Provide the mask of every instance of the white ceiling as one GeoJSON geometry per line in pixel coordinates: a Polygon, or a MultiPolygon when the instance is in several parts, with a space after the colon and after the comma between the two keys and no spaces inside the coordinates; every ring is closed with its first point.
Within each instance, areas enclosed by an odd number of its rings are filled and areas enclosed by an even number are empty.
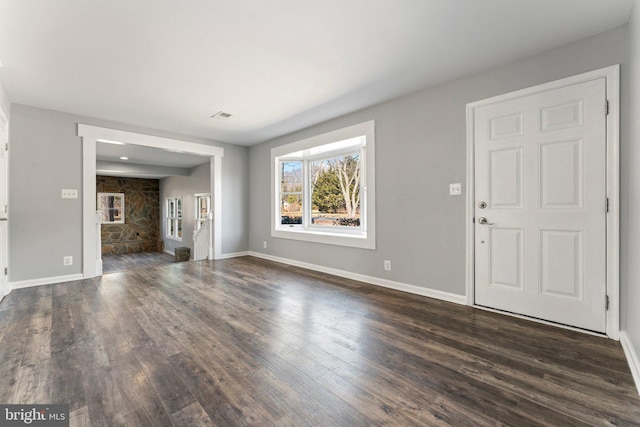
{"type": "Polygon", "coordinates": [[[187,2],[159,0],[0,0],[0,81],[12,102],[30,105],[238,144],[250,145],[420,89],[477,72],[626,24],[634,0],[330,0],[314,1],[288,0],[191,0],[187,2]],[[234,115],[223,122],[209,117],[220,110],[234,115]]]}
{"type": "Polygon", "coordinates": [[[185,168],[191,168],[209,162],[209,157],[164,150],[137,145],[118,145],[110,143],[96,142],[96,160],[101,161],[146,165],[185,168]],[[128,158],[125,162],[119,158],[123,156],[128,158]]]}

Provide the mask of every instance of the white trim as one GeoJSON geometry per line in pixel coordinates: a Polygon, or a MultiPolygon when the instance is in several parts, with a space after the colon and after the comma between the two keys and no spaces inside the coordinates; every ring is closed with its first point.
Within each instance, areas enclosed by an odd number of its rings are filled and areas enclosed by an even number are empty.
{"type": "MultiPolygon", "coordinates": [[[[9,220],[5,223],[7,228],[6,239],[4,251],[6,251],[6,267],[10,267],[10,234],[9,229],[11,209],[9,205],[10,187],[10,154],[11,148],[5,152],[6,160],[6,168],[4,176],[0,177],[6,183],[2,184],[6,186],[5,202],[8,207],[8,210],[5,217],[9,220]]],[[[5,135],[1,135],[4,140],[0,140],[0,150],[3,144],[11,144],[10,137],[10,127],[11,125],[8,112],[4,108],[4,100],[8,101],[4,93],[2,86],[0,84],[0,118],[6,125],[5,129],[6,133],[5,135]]],[[[11,273],[10,273],[4,277],[4,284],[0,290],[0,301],[11,292],[10,277],[11,273]]]]}
{"type": "Polygon", "coordinates": [[[249,251],[248,255],[272,261],[286,264],[349,279],[396,290],[450,302],[464,305],[467,302],[465,296],[428,288],[418,286],[360,274],[299,261],[273,256],[258,252],[249,251]]]}
{"type": "Polygon", "coordinates": [[[173,256],[175,256],[175,252],[174,249],[164,249],[164,251],[162,251],[173,256]]]}
{"type": "Polygon", "coordinates": [[[101,274],[100,264],[96,248],[95,215],[96,207],[96,141],[104,141],[158,148],[170,151],[210,156],[211,172],[211,192],[214,193],[215,204],[213,208],[215,225],[215,232],[213,236],[214,253],[215,257],[220,254],[222,242],[222,228],[221,224],[222,210],[222,178],[221,167],[224,148],[149,135],[81,124],[78,124],[78,136],[82,137],[83,155],[83,260],[83,278],[91,278],[101,274]]]}
{"type": "Polygon", "coordinates": [[[84,138],[89,138],[98,141],[119,142],[117,143],[135,145],[163,149],[169,151],[202,155],[209,156],[224,156],[224,149],[219,147],[173,139],[125,131],[82,124],[78,124],[78,135],[84,138]]]}
{"type": "Polygon", "coordinates": [[[11,289],[19,289],[52,284],[75,281],[82,280],[84,276],[81,274],[74,274],[68,275],[51,277],[12,282],[10,283],[11,289]]]}
{"type": "Polygon", "coordinates": [[[229,253],[225,254],[221,254],[219,258],[216,259],[220,260],[229,259],[234,258],[247,256],[251,255],[249,251],[245,251],[243,252],[229,253]]]}
{"type": "Polygon", "coordinates": [[[640,396],[640,359],[639,359],[632,342],[626,331],[620,331],[620,341],[631,371],[635,384],[640,396]]]}
{"type": "Polygon", "coordinates": [[[619,164],[619,137],[620,101],[619,89],[620,75],[620,65],[615,65],[566,78],[467,104],[466,108],[467,148],[467,181],[466,216],[466,303],[473,306],[475,301],[474,288],[474,226],[473,222],[474,208],[474,109],[485,105],[543,92],[602,78],[606,78],[606,91],[609,104],[609,114],[607,118],[607,196],[609,200],[609,212],[607,216],[607,280],[606,289],[610,304],[606,316],[606,336],[618,341],[620,332],[619,270],[620,214],[619,164]]]}
{"type": "Polygon", "coordinates": [[[213,213],[213,227],[209,227],[212,234],[209,241],[213,242],[213,259],[215,260],[220,258],[222,254],[222,170],[222,156],[215,156],[211,158],[210,165],[210,177],[212,181],[210,186],[213,193],[213,205],[212,209],[213,213]]]}

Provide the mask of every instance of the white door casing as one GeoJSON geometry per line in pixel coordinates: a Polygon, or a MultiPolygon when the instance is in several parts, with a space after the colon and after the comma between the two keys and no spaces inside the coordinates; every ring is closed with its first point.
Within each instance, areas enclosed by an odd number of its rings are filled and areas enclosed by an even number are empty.
{"type": "Polygon", "coordinates": [[[0,300],[9,293],[10,289],[7,272],[8,270],[8,226],[9,222],[8,201],[8,161],[9,153],[8,149],[9,137],[9,123],[7,117],[1,109],[0,111],[0,300]]]}
{"type": "Polygon", "coordinates": [[[468,209],[472,224],[468,239],[472,271],[467,273],[469,303],[601,333],[617,338],[619,324],[611,319],[617,315],[617,252],[609,253],[618,236],[617,221],[610,218],[618,203],[616,168],[617,144],[613,144],[612,135],[617,143],[617,119],[607,116],[607,99],[611,97],[611,75],[617,76],[617,66],[470,105],[471,121],[468,128],[473,140],[471,155],[473,163],[468,209]],[[607,313],[607,294],[616,296],[615,313],[607,313]],[[608,197],[610,212],[605,212],[608,197]],[[469,280],[474,288],[469,291],[469,280]]]}

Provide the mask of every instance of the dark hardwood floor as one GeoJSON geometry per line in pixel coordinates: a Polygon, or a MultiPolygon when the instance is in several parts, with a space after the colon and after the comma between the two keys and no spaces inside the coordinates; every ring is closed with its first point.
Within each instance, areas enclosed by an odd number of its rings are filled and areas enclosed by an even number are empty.
{"type": "Polygon", "coordinates": [[[107,274],[115,272],[132,270],[142,268],[172,263],[175,262],[175,257],[165,252],[142,252],[136,253],[116,255],[107,254],[102,256],[103,266],[103,274],[107,274]]]}
{"type": "Polygon", "coordinates": [[[618,342],[261,260],[249,257],[226,260],[178,263],[107,275],[101,278],[11,291],[0,306],[0,403],[69,403],[72,425],[108,426],[125,425],[160,426],[216,425],[221,426],[419,426],[640,425],[640,401],[621,347],[618,342]]]}

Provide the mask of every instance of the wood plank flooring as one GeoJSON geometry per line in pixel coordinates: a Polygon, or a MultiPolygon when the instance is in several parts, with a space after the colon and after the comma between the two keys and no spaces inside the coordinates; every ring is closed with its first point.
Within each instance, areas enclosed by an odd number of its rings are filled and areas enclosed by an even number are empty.
{"type": "Polygon", "coordinates": [[[102,256],[103,266],[103,274],[107,274],[120,271],[125,271],[154,266],[172,263],[175,262],[175,257],[165,252],[141,252],[139,253],[135,253],[119,255],[106,254],[102,256]]]}
{"type": "Polygon", "coordinates": [[[227,260],[178,263],[106,275],[101,278],[12,291],[0,305],[0,403],[69,403],[72,426],[246,426],[521,426],[640,425],[640,401],[619,342],[605,339],[252,258],[248,257],[227,260]]]}

